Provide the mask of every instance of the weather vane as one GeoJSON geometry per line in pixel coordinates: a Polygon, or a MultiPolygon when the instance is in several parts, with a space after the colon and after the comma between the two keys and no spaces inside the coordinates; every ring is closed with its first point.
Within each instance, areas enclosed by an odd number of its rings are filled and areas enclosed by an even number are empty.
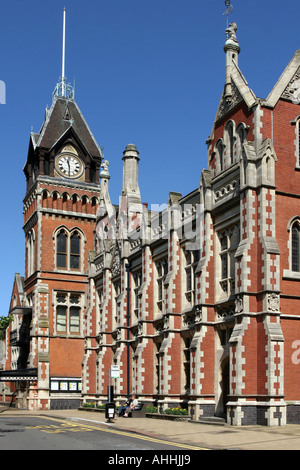
{"type": "Polygon", "coordinates": [[[230,0],[225,0],[226,11],[224,12],[224,15],[228,16],[227,17],[227,28],[228,30],[229,22],[229,13],[232,13],[233,9],[233,7],[230,2],[230,0]]]}

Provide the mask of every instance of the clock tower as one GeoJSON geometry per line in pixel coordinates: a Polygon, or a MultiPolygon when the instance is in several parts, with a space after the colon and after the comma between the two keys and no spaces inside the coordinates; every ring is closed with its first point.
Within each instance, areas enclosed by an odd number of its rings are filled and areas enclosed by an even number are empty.
{"type": "Polygon", "coordinates": [[[80,398],[81,386],[81,363],[84,356],[84,323],[87,304],[88,281],[87,274],[89,253],[94,247],[94,230],[100,191],[99,172],[102,159],[102,153],[75,100],[73,90],[62,77],[54,90],[52,106],[46,109],[44,121],[38,133],[31,132],[27,159],[24,169],[26,180],[26,194],[24,200],[25,265],[24,287],[26,314],[31,315],[30,328],[30,341],[27,358],[23,358],[22,367],[37,370],[37,382],[32,381],[26,391],[19,390],[19,403],[26,397],[28,409],[52,409],[78,407],[80,398]]]}

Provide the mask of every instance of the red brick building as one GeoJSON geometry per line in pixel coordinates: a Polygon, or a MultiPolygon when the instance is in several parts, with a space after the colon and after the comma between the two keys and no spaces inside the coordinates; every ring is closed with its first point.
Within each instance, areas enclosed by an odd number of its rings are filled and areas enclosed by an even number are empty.
{"type": "Polygon", "coordinates": [[[138,183],[139,154],[134,144],[126,147],[123,158],[123,183],[119,207],[111,206],[108,187],[110,177],[107,171],[101,174],[101,196],[96,228],[97,245],[90,267],[90,302],[87,317],[87,343],[83,365],[82,400],[106,401],[109,373],[110,365],[120,365],[120,378],[114,380],[115,398],[120,399],[130,391],[137,393],[140,398],[161,408],[178,405],[186,406],[195,420],[219,417],[234,425],[252,424],[281,425],[300,421],[299,397],[300,373],[300,205],[300,112],[298,95],[300,66],[300,52],[296,53],[266,100],[258,98],[249,87],[238,65],[240,48],[236,36],[236,26],[233,22],[228,28],[225,46],[226,65],[225,84],[208,143],[208,168],[202,171],[199,186],[186,196],[171,192],[167,206],[164,210],[143,206],[138,183]]]}
{"type": "Polygon", "coordinates": [[[120,366],[120,377],[112,380],[116,402],[133,391],[145,402],[157,404],[159,409],[178,405],[187,407],[194,420],[221,418],[233,425],[259,424],[274,426],[300,422],[299,396],[300,382],[300,179],[300,51],[296,53],[266,99],[258,98],[249,87],[238,65],[240,49],[234,23],[229,26],[224,50],[226,59],[225,84],[207,145],[207,167],[199,176],[199,186],[186,195],[170,192],[166,207],[148,207],[143,203],[138,181],[139,152],[132,143],[123,152],[123,183],[118,207],[110,203],[108,167],[74,100],[56,95],[40,132],[31,136],[27,162],[24,169],[27,180],[27,191],[24,201],[24,225],[26,249],[25,277],[16,276],[11,307],[14,320],[7,332],[5,346],[6,370],[0,373],[0,378],[31,376],[17,395],[17,403],[30,409],[77,406],[79,400],[106,402],[110,366],[120,366]],[[100,184],[98,177],[101,161],[100,184]]]}
{"type": "Polygon", "coordinates": [[[29,409],[44,409],[67,408],[79,405],[81,390],[81,362],[83,357],[85,340],[84,319],[88,295],[88,283],[87,272],[89,251],[94,247],[94,229],[99,197],[99,172],[101,161],[101,152],[79,109],[69,88],[62,94],[58,85],[55,91],[52,106],[46,110],[45,119],[39,133],[31,133],[27,160],[24,169],[27,185],[24,203],[25,263],[25,277],[16,276],[10,309],[13,320],[6,333],[4,372],[1,379],[8,378],[3,399],[11,400],[11,392],[15,390],[15,399],[17,406],[29,409]],[[29,379],[20,382],[20,377],[29,379]]]}

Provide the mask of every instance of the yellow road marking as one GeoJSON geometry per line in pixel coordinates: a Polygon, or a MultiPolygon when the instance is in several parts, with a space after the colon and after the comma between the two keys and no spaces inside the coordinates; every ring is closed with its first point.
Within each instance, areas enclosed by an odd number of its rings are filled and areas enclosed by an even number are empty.
{"type": "Polygon", "coordinates": [[[140,434],[136,435],[133,433],[125,431],[116,430],[109,428],[105,428],[101,427],[101,422],[99,426],[95,426],[87,424],[76,424],[62,419],[45,416],[39,416],[39,418],[53,421],[63,423],[59,426],[47,426],[45,425],[29,426],[26,428],[34,429],[38,429],[45,432],[52,433],[57,433],[71,431],[71,432],[90,431],[102,429],[106,432],[123,436],[134,438],[151,442],[173,446],[189,450],[209,450],[205,448],[189,445],[179,443],[141,435],[140,434]]]}

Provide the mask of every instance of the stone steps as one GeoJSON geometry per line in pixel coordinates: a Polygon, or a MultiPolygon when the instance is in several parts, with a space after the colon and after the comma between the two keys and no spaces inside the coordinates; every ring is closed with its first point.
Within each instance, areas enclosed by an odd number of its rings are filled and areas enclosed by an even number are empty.
{"type": "Polygon", "coordinates": [[[209,417],[201,417],[197,420],[199,421],[193,421],[203,424],[207,424],[220,425],[222,426],[226,424],[226,420],[224,418],[213,416],[209,417]]]}

